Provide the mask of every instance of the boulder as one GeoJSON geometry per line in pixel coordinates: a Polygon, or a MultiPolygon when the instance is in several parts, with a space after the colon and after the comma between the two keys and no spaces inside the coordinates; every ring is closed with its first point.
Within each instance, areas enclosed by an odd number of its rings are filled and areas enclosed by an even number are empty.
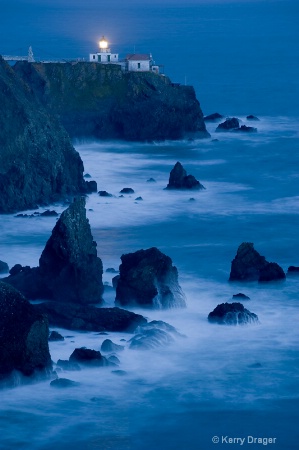
{"type": "Polygon", "coordinates": [[[64,341],[64,337],[59,333],[58,332],[53,330],[50,334],[49,339],[48,337],[49,342],[62,341],[64,341]]]}
{"type": "Polygon", "coordinates": [[[56,327],[65,328],[70,330],[91,331],[99,332],[104,331],[128,331],[132,332],[140,325],[147,323],[146,319],[140,315],[117,307],[111,308],[97,308],[93,306],[56,302],[51,301],[34,305],[35,310],[39,313],[46,314],[51,326],[56,327]]]}
{"type": "Polygon", "coordinates": [[[118,352],[124,350],[124,346],[113,343],[110,339],[105,339],[102,344],[101,347],[101,351],[104,352],[118,352]]]}
{"type": "Polygon", "coordinates": [[[299,267],[297,266],[289,266],[288,268],[287,275],[299,275],[299,267]]]}
{"type": "Polygon", "coordinates": [[[131,188],[124,188],[119,192],[122,194],[133,194],[135,191],[131,188]]]}
{"type": "Polygon", "coordinates": [[[102,190],[104,191],[99,191],[98,194],[100,197],[113,197],[113,196],[112,194],[107,192],[108,191],[102,190]]]}
{"type": "Polygon", "coordinates": [[[257,117],[253,115],[248,115],[246,118],[248,119],[246,120],[257,121],[261,120],[257,117]]]}
{"type": "Polygon", "coordinates": [[[120,273],[116,288],[116,302],[124,306],[131,305],[136,305],[148,308],[161,308],[186,307],[185,297],[178,282],[178,272],[176,267],[172,265],[172,259],[161,252],[156,247],[145,250],[140,250],[134,253],[126,254],[121,257],[120,273]]]}
{"type": "Polygon", "coordinates": [[[87,193],[90,193],[97,192],[97,185],[96,181],[92,180],[91,181],[87,181],[85,182],[86,188],[87,193]]]}
{"type": "Polygon", "coordinates": [[[43,315],[39,314],[21,293],[6,283],[0,282],[0,381],[10,376],[13,371],[18,371],[27,377],[31,376],[42,377],[49,375],[52,369],[52,365],[49,351],[48,342],[49,331],[47,318],[43,315]]]}
{"type": "Polygon", "coordinates": [[[205,189],[203,185],[197,180],[195,178],[193,175],[187,175],[187,173],[180,162],[177,162],[173,168],[170,173],[169,182],[166,188],[167,189],[205,189]]]}
{"type": "Polygon", "coordinates": [[[234,132],[238,132],[253,133],[257,132],[257,128],[244,125],[241,126],[241,127],[233,129],[234,132]]]}
{"type": "Polygon", "coordinates": [[[260,255],[254,248],[253,243],[244,242],[238,248],[236,256],[232,262],[229,281],[272,281],[284,279],[285,275],[282,269],[275,263],[270,263],[266,261],[265,257],[260,255]]]}
{"type": "Polygon", "coordinates": [[[47,242],[39,261],[39,267],[35,268],[14,266],[9,277],[5,278],[6,282],[14,286],[30,299],[51,299],[59,301],[85,304],[90,303],[98,303],[102,301],[103,286],[102,279],[103,270],[101,261],[97,254],[96,244],[93,240],[89,223],[86,216],[85,201],[84,197],[77,197],[61,215],[54,227],[51,236],[47,242]]]}
{"type": "Polygon", "coordinates": [[[234,129],[240,128],[239,127],[239,119],[235,118],[227,118],[225,121],[218,125],[217,129],[216,127],[216,132],[222,132],[231,131],[234,129]]]}
{"type": "Polygon", "coordinates": [[[94,367],[98,367],[107,366],[112,364],[98,351],[81,347],[83,348],[76,348],[71,355],[69,359],[70,363],[76,363],[80,365],[94,367]]]}
{"type": "Polygon", "coordinates": [[[9,267],[7,263],[0,260],[0,274],[3,273],[5,273],[9,271],[9,267]]]}
{"type": "Polygon", "coordinates": [[[224,116],[216,112],[204,117],[204,121],[206,122],[207,121],[213,122],[218,121],[224,117],[224,116]]]}
{"type": "Polygon", "coordinates": [[[208,318],[209,322],[214,323],[229,325],[241,325],[249,323],[258,323],[258,316],[246,309],[244,307],[241,303],[223,303],[218,305],[210,314],[209,312],[208,318]]]}

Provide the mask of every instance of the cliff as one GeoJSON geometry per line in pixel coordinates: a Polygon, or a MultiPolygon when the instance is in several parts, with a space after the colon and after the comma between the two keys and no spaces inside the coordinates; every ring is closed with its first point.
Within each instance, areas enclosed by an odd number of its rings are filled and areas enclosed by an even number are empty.
{"type": "Polygon", "coordinates": [[[105,139],[122,139],[134,141],[178,139],[195,132],[199,137],[208,137],[201,109],[192,86],[180,86],[172,83],[169,78],[149,72],[123,72],[119,66],[111,64],[107,65],[86,62],[66,63],[38,63],[18,62],[13,69],[28,84],[39,99],[56,118],[61,122],[72,138],[89,137],[105,139]]]}
{"type": "Polygon", "coordinates": [[[53,119],[24,82],[19,79],[13,69],[0,57],[0,213],[7,213],[34,207],[38,204],[43,204],[61,199],[68,195],[86,191],[86,184],[83,178],[83,164],[78,153],[73,147],[67,134],[57,120],[53,119]]]}

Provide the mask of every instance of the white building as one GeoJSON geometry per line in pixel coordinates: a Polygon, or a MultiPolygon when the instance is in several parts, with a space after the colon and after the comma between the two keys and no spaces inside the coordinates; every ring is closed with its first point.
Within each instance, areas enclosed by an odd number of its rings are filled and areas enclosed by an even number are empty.
{"type": "Polygon", "coordinates": [[[112,52],[108,46],[108,41],[106,40],[104,36],[103,36],[101,40],[99,42],[99,52],[90,54],[89,57],[89,61],[91,62],[108,63],[118,63],[118,54],[114,53],[110,53],[112,52]]]}

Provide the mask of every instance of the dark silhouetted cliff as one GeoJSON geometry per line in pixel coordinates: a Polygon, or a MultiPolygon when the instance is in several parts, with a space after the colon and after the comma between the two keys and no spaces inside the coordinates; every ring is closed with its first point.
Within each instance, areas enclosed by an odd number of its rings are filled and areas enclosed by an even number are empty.
{"type": "Polygon", "coordinates": [[[172,83],[169,78],[149,72],[123,72],[119,65],[106,65],[86,62],[68,63],[36,63],[18,62],[14,68],[17,74],[29,85],[40,100],[48,109],[63,125],[72,137],[92,137],[104,139],[122,139],[136,141],[178,139],[193,133],[200,137],[208,137],[201,109],[192,86],[180,86],[172,83]]]}

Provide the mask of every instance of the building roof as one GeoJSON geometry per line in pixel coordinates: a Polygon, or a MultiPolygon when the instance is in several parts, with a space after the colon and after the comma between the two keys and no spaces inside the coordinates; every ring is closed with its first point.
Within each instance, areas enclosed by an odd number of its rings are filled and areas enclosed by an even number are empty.
{"type": "Polygon", "coordinates": [[[126,60],[135,61],[147,61],[151,60],[151,55],[149,54],[129,54],[126,56],[126,60]]]}

